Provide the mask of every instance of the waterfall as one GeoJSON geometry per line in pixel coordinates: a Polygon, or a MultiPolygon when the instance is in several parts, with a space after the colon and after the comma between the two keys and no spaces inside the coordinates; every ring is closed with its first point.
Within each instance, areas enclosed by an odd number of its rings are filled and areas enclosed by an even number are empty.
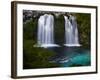
{"type": "Polygon", "coordinates": [[[54,19],[53,15],[49,14],[45,14],[41,16],[40,17],[38,21],[38,32],[37,37],[38,41],[37,39],[38,43],[37,41],[39,47],[52,47],[59,46],[55,44],[54,41],[54,19]]]}
{"type": "Polygon", "coordinates": [[[78,36],[78,31],[77,24],[76,20],[74,16],[70,15],[69,18],[69,20],[67,16],[64,16],[65,22],[65,44],[63,45],[71,47],[72,46],[80,46],[78,36]]]}
{"type": "MultiPolygon", "coordinates": [[[[38,20],[38,24],[37,37],[37,45],[35,45],[33,46],[40,47],[46,47],[44,48],[51,47],[57,47],[60,45],[55,44],[54,35],[54,19],[53,15],[49,14],[43,14],[45,15],[41,15],[38,20]]],[[[78,36],[78,31],[76,19],[74,16],[70,15],[69,18],[66,16],[64,16],[65,22],[65,44],[63,45],[71,47],[72,46],[80,46],[78,36]]]]}

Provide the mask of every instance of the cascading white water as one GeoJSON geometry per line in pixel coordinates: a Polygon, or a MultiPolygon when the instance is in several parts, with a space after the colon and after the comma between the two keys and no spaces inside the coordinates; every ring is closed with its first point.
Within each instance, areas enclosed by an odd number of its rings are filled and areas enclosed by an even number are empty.
{"type": "Polygon", "coordinates": [[[38,21],[38,36],[37,34],[38,40],[38,46],[41,47],[54,47],[59,45],[54,44],[54,19],[53,15],[49,14],[45,14],[41,16],[40,17],[38,21]]]}
{"type": "Polygon", "coordinates": [[[69,20],[67,16],[64,16],[65,22],[65,44],[63,45],[71,47],[72,46],[80,46],[78,38],[78,31],[77,24],[76,20],[74,16],[70,15],[69,20]]]}

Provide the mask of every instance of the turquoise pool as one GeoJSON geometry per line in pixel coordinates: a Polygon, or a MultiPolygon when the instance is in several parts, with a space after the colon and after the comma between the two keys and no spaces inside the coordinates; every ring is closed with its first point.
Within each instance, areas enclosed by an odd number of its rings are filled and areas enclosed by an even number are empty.
{"type": "Polygon", "coordinates": [[[61,47],[57,48],[51,48],[49,49],[57,53],[56,54],[56,55],[50,58],[49,61],[53,63],[59,64],[61,68],[62,67],[69,67],[84,66],[90,66],[91,64],[91,57],[90,50],[89,49],[85,49],[81,47],[61,47]]]}

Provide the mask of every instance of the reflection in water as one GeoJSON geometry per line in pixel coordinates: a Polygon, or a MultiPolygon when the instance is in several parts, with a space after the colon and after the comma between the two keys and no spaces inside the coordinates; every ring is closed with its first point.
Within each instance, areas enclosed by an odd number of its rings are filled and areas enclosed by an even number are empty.
{"type": "Polygon", "coordinates": [[[60,64],[62,67],[73,66],[90,66],[90,52],[87,48],[87,50],[82,48],[76,47],[57,47],[53,48],[48,48],[48,49],[53,51],[56,52],[56,55],[50,58],[49,61],[52,63],[60,64]]]}

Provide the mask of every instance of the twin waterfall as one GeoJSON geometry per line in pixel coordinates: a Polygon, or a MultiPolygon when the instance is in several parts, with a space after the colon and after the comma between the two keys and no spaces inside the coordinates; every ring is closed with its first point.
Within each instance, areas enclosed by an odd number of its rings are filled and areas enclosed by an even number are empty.
{"type": "MultiPolygon", "coordinates": [[[[51,47],[57,47],[60,45],[55,44],[54,37],[54,19],[53,15],[49,14],[45,14],[41,16],[40,17],[38,21],[38,32],[37,37],[38,41],[37,39],[38,42],[37,43],[38,47],[46,47],[44,48],[51,47]]],[[[80,46],[78,39],[78,34],[77,23],[74,16],[70,15],[69,20],[67,16],[64,16],[65,22],[65,42],[64,46],[70,46],[68,47],[75,46],[80,46]]]]}

